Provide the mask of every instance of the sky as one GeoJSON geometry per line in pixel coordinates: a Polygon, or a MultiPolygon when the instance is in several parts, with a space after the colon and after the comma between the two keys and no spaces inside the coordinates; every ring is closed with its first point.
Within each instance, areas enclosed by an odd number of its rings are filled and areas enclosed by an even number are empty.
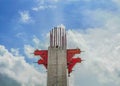
{"type": "Polygon", "coordinates": [[[79,56],[86,61],[76,65],[74,68],[74,70],[69,78],[69,85],[72,86],[120,86],[120,57],[119,52],[120,54],[120,0],[16,0],[0,0],[0,86],[46,86],[47,75],[46,70],[42,65],[38,65],[32,62],[36,62],[40,57],[36,57],[32,54],[35,49],[47,49],[49,45],[49,31],[55,26],[61,25],[61,24],[65,26],[67,34],[67,48],[74,48],[78,47],[85,52],[81,53],[80,55],[76,55],[76,57],[79,56]]]}

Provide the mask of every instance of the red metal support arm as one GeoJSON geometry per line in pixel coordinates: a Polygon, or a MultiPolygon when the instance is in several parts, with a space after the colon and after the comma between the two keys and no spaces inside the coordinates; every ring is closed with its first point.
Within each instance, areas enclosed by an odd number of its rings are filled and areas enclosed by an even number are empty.
{"type": "Polygon", "coordinates": [[[38,62],[38,64],[43,64],[47,70],[47,64],[45,60],[41,59],[39,59],[38,62]]]}
{"type": "Polygon", "coordinates": [[[72,70],[76,63],[80,63],[82,61],[81,58],[74,58],[72,57],[76,54],[80,54],[81,52],[81,50],[79,49],[68,49],[67,52],[67,61],[68,73],[69,75],[72,71],[72,70]]]}
{"type": "Polygon", "coordinates": [[[72,58],[69,64],[68,65],[68,71],[69,75],[72,71],[72,70],[76,63],[81,63],[82,59],[81,61],[81,58],[72,58]]]}
{"type": "Polygon", "coordinates": [[[40,58],[42,59],[38,60],[38,64],[43,64],[47,69],[48,56],[48,50],[35,50],[34,53],[34,55],[42,57],[40,58]]]}
{"type": "Polygon", "coordinates": [[[75,54],[80,54],[81,52],[81,50],[79,49],[67,49],[67,63],[69,63],[72,58],[75,54]]]}

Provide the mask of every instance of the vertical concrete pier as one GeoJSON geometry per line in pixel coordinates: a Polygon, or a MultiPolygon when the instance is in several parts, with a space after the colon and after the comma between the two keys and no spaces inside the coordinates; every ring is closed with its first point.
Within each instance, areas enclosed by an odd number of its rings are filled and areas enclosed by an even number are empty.
{"type": "Polygon", "coordinates": [[[48,63],[47,70],[48,68],[47,77],[47,86],[68,86],[67,83],[67,62],[66,55],[67,57],[66,52],[66,35],[65,28],[60,26],[58,27],[56,27],[53,29],[52,30],[50,33],[50,47],[48,49],[48,63]]]}

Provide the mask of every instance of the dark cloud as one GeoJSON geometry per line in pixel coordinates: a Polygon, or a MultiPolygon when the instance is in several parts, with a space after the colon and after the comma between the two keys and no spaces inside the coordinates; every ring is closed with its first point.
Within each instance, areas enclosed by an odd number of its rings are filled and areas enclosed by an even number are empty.
{"type": "Polygon", "coordinates": [[[6,75],[0,74],[0,86],[21,86],[21,84],[17,81],[12,78],[11,78],[6,75]]]}

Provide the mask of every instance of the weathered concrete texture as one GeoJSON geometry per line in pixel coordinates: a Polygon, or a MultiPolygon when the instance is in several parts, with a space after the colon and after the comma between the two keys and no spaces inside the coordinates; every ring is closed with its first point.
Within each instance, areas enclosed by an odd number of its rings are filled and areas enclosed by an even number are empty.
{"type": "Polygon", "coordinates": [[[63,49],[59,47],[58,48],[54,47],[49,47],[48,50],[48,65],[47,80],[47,86],[68,86],[67,83],[67,64],[66,61],[67,63],[66,58],[66,49],[63,49]]]}

